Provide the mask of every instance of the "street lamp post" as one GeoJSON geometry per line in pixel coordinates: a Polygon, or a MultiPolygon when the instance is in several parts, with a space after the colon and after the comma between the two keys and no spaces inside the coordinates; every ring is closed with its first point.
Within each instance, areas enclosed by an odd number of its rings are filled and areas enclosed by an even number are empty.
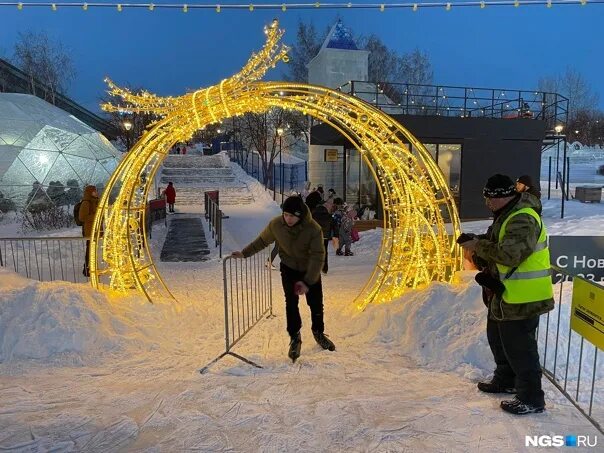
{"type": "Polygon", "coordinates": [[[280,178],[280,182],[281,200],[281,204],[283,204],[284,200],[283,192],[284,188],[283,181],[283,176],[282,155],[282,137],[284,132],[284,128],[278,128],[277,131],[279,138],[279,156],[280,178]]]}
{"type": "Polygon", "coordinates": [[[123,126],[126,131],[126,144],[127,152],[128,150],[129,152],[131,143],[130,142],[130,130],[132,129],[133,125],[131,121],[127,120],[123,121],[123,126]]]}
{"type": "Polygon", "coordinates": [[[555,188],[558,189],[558,184],[559,162],[559,153],[560,135],[563,129],[563,125],[557,124],[554,129],[556,134],[556,143],[557,147],[556,160],[556,167],[555,184],[555,188]]]}

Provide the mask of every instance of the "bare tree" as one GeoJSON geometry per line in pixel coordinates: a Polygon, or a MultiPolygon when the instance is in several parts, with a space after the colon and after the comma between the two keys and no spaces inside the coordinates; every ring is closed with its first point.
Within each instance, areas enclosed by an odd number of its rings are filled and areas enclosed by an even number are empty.
{"type": "MultiPolygon", "coordinates": [[[[155,115],[147,113],[131,112],[126,109],[122,112],[106,112],[108,121],[114,126],[117,133],[116,139],[123,144],[128,151],[140,138],[148,127],[158,119],[155,115]],[[124,126],[129,123],[129,129],[124,126]]],[[[107,94],[99,98],[100,103],[111,103],[114,99],[107,94]]],[[[134,94],[141,94],[147,90],[139,87],[129,90],[134,94]]]]}
{"type": "Polygon", "coordinates": [[[274,163],[280,152],[286,151],[286,147],[298,140],[304,139],[304,135],[307,131],[305,117],[299,113],[277,108],[274,108],[263,114],[254,114],[250,113],[234,119],[224,126],[228,129],[228,134],[233,136],[234,141],[240,142],[245,152],[258,152],[263,178],[262,182],[265,186],[272,187],[274,163]],[[278,130],[283,130],[280,138],[278,130]]]}
{"type": "Polygon", "coordinates": [[[322,44],[326,37],[328,30],[326,30],[322,33],[317,32],[313,23],[307,24],[299,21],[296,37],[296,42],[292,47],[290,53],[290,61],[288,65],[288,72],[284,74],[284,78],[289,81],[308,82],[308,70],[307,65],[318,53],[321,48],[322,44]]]}
{"type": "Polygon", "coordinates": [[[582,75],[577,71],[568,67],[564,73],[555,77],[548,76],[540,79],[538,83],[539,90],[542,91],[561,94],[569,99],[569,121],[577,120],[578,113],[596,110],[599,98],[598,94],[593,91],[591,87],[582,75]]]}
{"type": "Polygon", "coordinates": [[[35,95],[42,94],[37,92],[36,81],[44,85],[44,99],[54,104],[56,93],[65,93],[75,74],[71,58],[59,43],[51,41],[45,32],[19,33],[19,39],[14,48],[14,63],[29,76],[30,84],[30,92],[35,95]]]}

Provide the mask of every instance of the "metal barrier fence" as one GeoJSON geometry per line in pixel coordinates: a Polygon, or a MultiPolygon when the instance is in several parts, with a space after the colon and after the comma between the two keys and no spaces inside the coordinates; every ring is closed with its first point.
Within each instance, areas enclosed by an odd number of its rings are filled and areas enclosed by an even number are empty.
{"type": "Polygon", "coordinates": [[[42,281],[49,281],[62,280],[77,283],[88,282],[89,278],[82,274],[85,259],[86,239],[82,237],[33,237],[31,238],[0,238],[0,266],[11,269],[15,272],[27,278],[42,281]]]}
{"type": "MultiPolygon", "coordinates": [[[[581,276],[573,275],[560,268],[552,266],[554,274],[555,294],[557,290],[557,308],[541,317],[539,328],[537,334],[543,373],[586,418],[603,434],[602,423],[604,419],[604,408],[603,404],[594,407],[594,398],[598,388],[603,391],[600,396],[604,397],[604,384],[602,380],[604,376],[604,362],[598,367],[598,348],[582,336],[572,330],[570,324],[572,304],[572,279],[580,279],[588,281],[598,286],[595,282],[586,279],[581,276]],[[578,364],[571,353],[571,347],[573,343],[573,337],[580,337],[578,364]],[[588,381],[585,374],[591,377],[588,381]]],[[[576,354],[576,342],[574,351],[576,354]]]]}
{"type": "Polygon", "coordinates": [[[267,188],[275,192],[274,198],[276,199],[277,193],[282,197],[286,197],[293,192],[301,193],[308,178],[308,162],[288,163],[280,162],[278,156],[266,170],[266,178],[261,158],[258,154],[239,149],[232,143],[223,143],[223,150],[228,151],[230,160],[238,163],[245,172],[256,179],[267,188]]]}
{"type": "Polygon", "coordinates": [[[212,192],[204,192],[204,203],[205,217],[209,223],[209,229],[215,242],[215,246],[219,248],[219,257],[222,258],[222,226],[223,212],[219,209],[218,198],[219,194],[217,190],[212,192]],[[215,194],[215,199],[213,198],[213,194],[215,194]]]}
{"type": "Polygon", "coordinates": [[[270,247],[246,259],[237,259],[230,256],[223,259],[224,305],[225,351],[219,356],[200,370],[203,375],[211,366],[227,355],[230,355],[255,367],[262,368],[260,365],[232,351],[232,349],[261,319],[274,317],[272,310],[272,290],[271,267],[266,265],[270,257],[270,247]]]}

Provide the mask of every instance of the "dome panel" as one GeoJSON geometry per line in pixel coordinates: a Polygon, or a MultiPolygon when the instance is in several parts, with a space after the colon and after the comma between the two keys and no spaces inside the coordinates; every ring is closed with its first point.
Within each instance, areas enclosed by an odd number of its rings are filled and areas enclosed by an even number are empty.
{"type": "Polygon", "coordinates": [[[79,180],[81,184],[86,184],[91,178],[94,168],[94,164],[96,164],[96,161],[86,158],[64,154],[66,160],[72,168],[74,173],[79,180]]]}
{"type": "Polygon", "coordinates": [[[23,148],[21,152],[19,153],[18,158],[27,168],[36,179],[41,182],[45,179],[46,175],[59,154],[57,152],[34,150],[27,148],[23,148]]]}
{"type": "Polygon", "coordinates": [[[35,176],[29,171],[22,161],[21,162],[17,157],[10,166],[2,176],[0,180],[0,185],[25,186],[30,187],[36,180],[35,176]]]}

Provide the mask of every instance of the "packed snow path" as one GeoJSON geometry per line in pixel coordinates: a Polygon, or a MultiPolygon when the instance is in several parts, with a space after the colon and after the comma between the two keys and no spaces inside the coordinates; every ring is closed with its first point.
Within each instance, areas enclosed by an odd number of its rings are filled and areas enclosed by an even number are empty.
{"type": "MultiPolygon", "coordinates": [[[[330,272],[324,278],[326,331],[337,345],[337,352],[322,351],[313,341],[309,326],[309,311],[303,299],[300,304],[303,321],[301,358],[294,366],[287,358],[288,337],[285,331],[284,306],[278,271],[273,272],[275,318],[259,322],[234,350],[265,367],[259,370],[228,356],[214,365],[205,376],[197,370],[224,351],[222,265],[213,248],[206,263],[156,262],[158,269],[180,303],[147,303],[145,299],[100,294],[87,285],[33,282],[0,270],[0,450],[21,451],[310,451],[383,451],[526,452],[525,435],[596,435],[595,429],[544,379],[547,407],[546,413],[518,418],[499,409],[500,396],[483,395],[476,388],[476,382],[489,376],[493,365],[485,334],[485,309],[471,273],[453,285],[438,283],[410,292],[390,304],[369,306],[363,314],[354,310],[351,303],[371,273],[381,237],[379,231],[363,233],[352,257],[337,257],[330,247],[330,272]]],[[[244,247],[279,209],[263,190],[248,179],[256,203],[229,207],[225,230],[225,254],[244,247]]],[[[557,234],[600,231],[604,214],[588,216],[585,205],[576,204],[577,217],[551,228],[557,234]]],[[[155,227],[150,247],[158,257],[167,231],[160,224],[155,227]]],[[[475,222],[476,232],[483,232],[489,222],[475,222]]],[[[593,403],[602,408],[601,393],[593,403]]]]}
{"type": "Polygon", "coordinates": [[[161,261],[168,262],[197,262],[207,260],[210,252],[205,236],[201,219],[197,217],[180,218],[172,216],[170,221],[166,239],[162,248],[160,257],[161,261]]]}

